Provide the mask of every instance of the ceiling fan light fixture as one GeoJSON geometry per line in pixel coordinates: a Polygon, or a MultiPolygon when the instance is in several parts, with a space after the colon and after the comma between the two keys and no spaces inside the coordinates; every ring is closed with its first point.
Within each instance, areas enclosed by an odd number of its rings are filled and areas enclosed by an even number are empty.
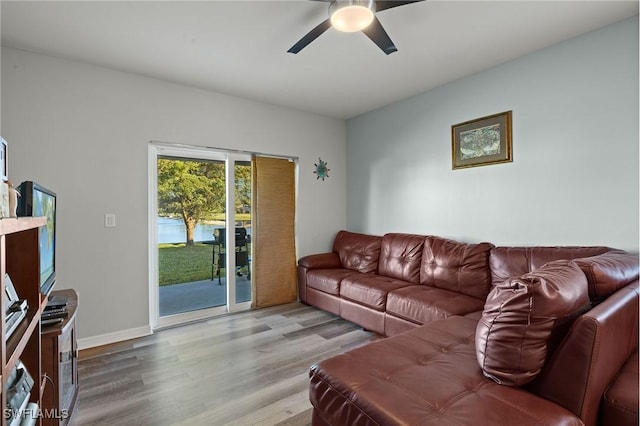
{"type": "Polygon", "coordinates": [[[375,4],[373,0],[351,0],[349,1],[332,1],[329,7],[330,20],[333,27],[339,31],[346,32],[353,32],[360,31],[372,23],[374,19],[374,6],[375,4]]]}

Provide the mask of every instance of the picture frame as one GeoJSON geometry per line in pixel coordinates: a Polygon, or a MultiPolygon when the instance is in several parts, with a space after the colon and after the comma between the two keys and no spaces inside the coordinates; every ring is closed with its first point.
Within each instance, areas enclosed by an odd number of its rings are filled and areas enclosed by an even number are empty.
{"type": "Polygon", "coordinates": [[[0,137],[0,180],[4,182],[8,180],[8,161],[7,156],[8,152],[8,146],[7,141],[0,137]]]}
{"type": "Polygon", "coordinates": [[[452,135],[452,169],[457,169],[512,162],[512,111],[506,111],[496,114],[487,116],[453,125],[451,129],[452,135]]]}

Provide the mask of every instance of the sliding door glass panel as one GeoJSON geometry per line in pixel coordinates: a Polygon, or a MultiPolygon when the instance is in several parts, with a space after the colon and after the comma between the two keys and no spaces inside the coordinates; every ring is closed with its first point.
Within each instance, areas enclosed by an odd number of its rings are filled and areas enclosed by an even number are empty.
{"type": "Polygon", "coordinates": [[[157,161],[157,210],[159,309],[159,316],[161,317],[226,305],[226,262],[224,244],[224,237],[220,237],[220,229],[225,230],[226,216],[226,181],[225,174],[226,166],[224,160],[195,159],[178,157],[158,156],[157,161]]]}
{"type": "Polygon", "coordinates": [[[236,251],[235,256],[235,303],[251,302],[251,262],[252,258],[251,251],[252,220],[251,211],[252,184],[251,180],[252,176],[251,161],[235,161],[234,166],[234,208],[235,238],[236,251]]]}
{"type": "Polygon", "coordinates": [[[165,327],[227,313],[250,309],[252,302],[253,257],[252,252],[252,159],[250,155],[191,147],[166,146],[162,144],[152,144],[150,150],[150,190],[149,195],[150,217],[150,319],[153,328],[165,327]]]}

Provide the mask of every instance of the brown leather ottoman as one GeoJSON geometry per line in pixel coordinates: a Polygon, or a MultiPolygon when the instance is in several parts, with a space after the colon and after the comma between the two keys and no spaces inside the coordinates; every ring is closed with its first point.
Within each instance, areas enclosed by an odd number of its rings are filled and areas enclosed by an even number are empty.
{"type": "Polygon", "coordinates": [[[620,372],[618,376],[604,393],[601,405],[601,424],[605,426],[637,426],[639,419],[639,359],[638,352],[635,352],[627,361],[620,372]]]}

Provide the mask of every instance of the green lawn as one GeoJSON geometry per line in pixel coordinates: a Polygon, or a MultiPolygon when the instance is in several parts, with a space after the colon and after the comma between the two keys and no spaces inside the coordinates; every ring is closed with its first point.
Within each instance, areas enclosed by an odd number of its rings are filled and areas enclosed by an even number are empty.
{"type": "MultiPolygon", "coordinates": [[[[196,244],[193,246],[187,246],[183,243],[179,244],[159,244],[159,286],[179,283],[211,279],[212,251],[212,245],[200,244],[196,244]]],[[[222,276],[224,276],[224,269],[222,269],[222,276]]]]}

